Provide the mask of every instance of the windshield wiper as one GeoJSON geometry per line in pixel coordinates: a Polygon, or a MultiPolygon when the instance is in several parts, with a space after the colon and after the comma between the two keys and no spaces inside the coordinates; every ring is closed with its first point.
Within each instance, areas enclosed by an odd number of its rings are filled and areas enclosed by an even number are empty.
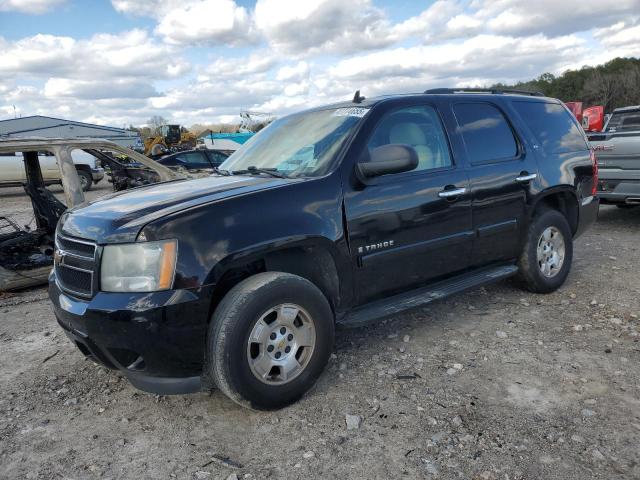
{"type": "Polygon", "coordinates": [[[255,166],[250,166],[245,169],[241,170],[235,170],[230,173],[234,175],[239,174],[243,174],[250,173],[248,174],[261,173],[269,175],[274,177],[281,178],[288,178],[287,175],[279,171],[275,168],[259,168],[255,166]]]}
{"type": "Polygon", "coordinates": [[[224,176],[229,176],[233,174],[227,170],[217,168],[216,166],[213,170],[214,172],[215,173],[224,176]]]}

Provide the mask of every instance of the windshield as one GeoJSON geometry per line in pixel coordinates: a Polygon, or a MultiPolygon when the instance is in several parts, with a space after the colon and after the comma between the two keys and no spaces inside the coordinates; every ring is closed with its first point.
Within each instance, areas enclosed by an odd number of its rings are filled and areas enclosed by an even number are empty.
{"type": "Polygon", "coordinates": [[[231,172],[254,172],[258,169],[270,170],[288,177],[319,176],[326,174],[332,165],[334,157],[357,124],[368,111],[366,107],[329,109],[296,114],[278,119],[257,134],[219,166],[220,170],[231,172]]]}
{"type": "Polygon", "coordinates": [[[640,130],[640,111],[631,111],[629,112],[613,113],[607,125],[606,131],[610,132],[623,131],[636,131],[640,130]]]}

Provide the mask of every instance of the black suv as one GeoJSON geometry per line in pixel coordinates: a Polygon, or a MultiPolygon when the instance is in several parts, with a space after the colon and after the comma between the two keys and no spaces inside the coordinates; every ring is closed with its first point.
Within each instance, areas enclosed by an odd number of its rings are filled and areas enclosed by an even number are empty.
{"type": "Polygon", "coordinates": [[[332,351],[335,324],[359,325],[474,287],[518,274],[526,288],[535,292],[552,292],[564,283],[571,266],[573,241],[597,216],[597,166],[579,124],[560,101],[539,96],[500,92],[483,93],[440,89],[419,94],[389,96],[367,100],[357,94],[354,101],[313,109],[276,120],[235,153],[211,177],[145,186],[67,212],[59,222],[56,238],[55,268],[50,277],[50,295],[58,322],[85,356],[121,372],[139,389],[162,394],[184,393],[217,387],[241,405],[262,409],[278,408],[297,400],[318,379],[332,351]]]}

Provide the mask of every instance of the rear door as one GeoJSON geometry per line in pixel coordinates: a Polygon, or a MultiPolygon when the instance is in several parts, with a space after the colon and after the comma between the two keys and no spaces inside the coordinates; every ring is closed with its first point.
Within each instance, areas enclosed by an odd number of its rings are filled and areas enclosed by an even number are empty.
{"type": "Polygon", "coordinates": [[[22,182],[25,178],[25,172],[22,154],[9,153],[5,154],[0,154],[0,183],[5,183],[22,182]]]}
{"type": "Polygon", "coordinates": [[[434,105],[419,104],[403,107],[389,108],[376,120],[370,134],[365,133],[364,145],[357,153],[356,158],[367,158],[366,151],[387,144],[404,144],[414,146],[419,158],[419,166],[411,172],[381,176],[364,186],[353,178],[352,171],[348,172],[350,188],[344,191],[345,212],[359,304],[429,283],[468,266],[472,242],[471,206],[467,176],[462,166],[452,154],[447,135],[434,105]]]}
{"type": "MultiPolygon", "coordinates": [[[[59,180],[61,177],[57,162],[55,155],[48,152],[39,152],[38,157],[39,162],[41,171],[42,172],[43,180],[48,181],[59,180]]],[[[24,173],[25,177],[26,177],[26,172],[24,173]]]]}
{"type": "Polygon", "coordinates": [[[519,255],[521,247],[521,236],[527,225],[527,205],[537,178],[538,170],[535,154],[532,148],[528,148],[522,136],[516,130],[512,121],[498,104],[487,101],[462,101],[453,104],[452,108],[465,149],[472,201],[473,226],[476,236],[473,247],[472,264],[478,266],[515,258],[519,255]]]}

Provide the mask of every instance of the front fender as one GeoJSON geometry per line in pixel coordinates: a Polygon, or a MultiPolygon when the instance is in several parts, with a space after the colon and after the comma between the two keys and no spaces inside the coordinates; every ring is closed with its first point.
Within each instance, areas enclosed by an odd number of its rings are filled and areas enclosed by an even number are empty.
{"type": "Polygon", "coordinates": [[[339,179],[336,175],[290,183],[277,188],[262,190],[240,195],[172,214],[144,226],[142,231],[148,240],[164,238],[178,238],[178,259],[176,267],[176,288],[185,288],[216,283],[229,268],[254,261],[267,253],[288,248],[321,248],[329,253],[334,260],[341,276],[348,271],[350,276],[349,256],[341,215],[342,193],[339,179]]]}

